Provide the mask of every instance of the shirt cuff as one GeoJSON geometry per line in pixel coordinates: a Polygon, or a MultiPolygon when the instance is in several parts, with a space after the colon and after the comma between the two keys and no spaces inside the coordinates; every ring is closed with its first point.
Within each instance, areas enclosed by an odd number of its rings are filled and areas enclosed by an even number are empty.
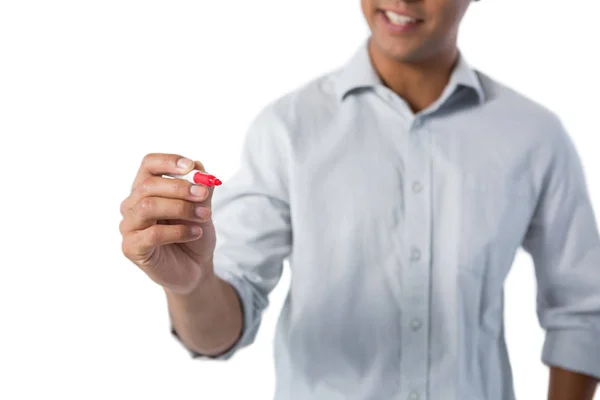
{"type": "Polygon", "coordinates": [[[549,366],[555,366],[564,369],[591,376],[600,379],[600,334],[596,332],[581,330],[552,330],[547,332],[542,354],[542,361],[549,366]]]}
{"type": "Polygon", "coordinates": [[[220,270],[215,267],[215,274],[219,277],[232,285],[239,299],[243,315],[243,325],[241,337],[224,353],[217,355],[206,355],[189,349],[182,341],[172,324],[170,327],[171,333],[176,340],[187,350],[191,357],[195,359],[214,360],[228,360],[240,349],[249,345],[255,340],[259,322],[254,316],[252,291],[248,286],[243,279],[226,270],[220,270]]]}

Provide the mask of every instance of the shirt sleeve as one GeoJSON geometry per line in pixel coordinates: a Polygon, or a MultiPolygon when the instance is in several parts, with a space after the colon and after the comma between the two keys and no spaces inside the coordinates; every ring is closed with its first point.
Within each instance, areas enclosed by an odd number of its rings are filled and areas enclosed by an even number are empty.
{"type": "MultiPolygon", "coordinates": [[[[231,284],[239,298],[243,311],[243,332],[239,340],[226,353],[213,357],[205,356],[187,349],[193,358],[227,360],[239,350],[253,343],[259,328],[263,311],[269,304],[269,295],[281,278],[284,260],[290,254],[292,242],[288,186],[288,163],[287,130],[281,115],[272,105],[268,105],[254,118],[244,138],[240,164],[235,173],[214,191],[212,201],[213,218],[217,241],[214,257],[215,274],[231,284]]],[[[171,323],[171,334],[181,342],[171,323]]]]}
{"type": "Polygon", "coordinates": [[[544,364],[561,368],[600,378],[600,240],[594,212],[586,186],[584,172],[575,145],[557,117],[550,128],[548,146],[539,149],[533,158],[537,166],[542,165],[540,176],[542,181],[538,203],[522,246],[532,256],[538,285],[537,300],[537,311],[540,324],[546,333],[542,354],[542,360],[544,364]]]}

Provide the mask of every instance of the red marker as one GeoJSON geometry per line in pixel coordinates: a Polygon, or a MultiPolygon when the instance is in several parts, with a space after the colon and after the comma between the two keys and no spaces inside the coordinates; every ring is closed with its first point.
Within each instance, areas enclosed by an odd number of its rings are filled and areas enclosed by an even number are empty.
{"type": "Polygon", "coordinates": [[[174,178],[182,179],[186,180],[191,183],[200,185],[211,186],[218,186],[222,184],[221,180],[220,180],[214,176],[201,171],[196,170],[192,170],[192,171],[186,174],[181,175],[171,174],[164,175],[164,176],[174,178]]]}

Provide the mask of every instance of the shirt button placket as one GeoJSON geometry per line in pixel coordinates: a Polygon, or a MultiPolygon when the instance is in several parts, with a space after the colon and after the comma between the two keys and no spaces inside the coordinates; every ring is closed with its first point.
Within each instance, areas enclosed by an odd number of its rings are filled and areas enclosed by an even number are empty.
{"type": "Polygon", "coordinates": [[[424,389],[427,385],[428,331],[427,321],[429,320],[429,298],[431,225],[431,157],[429,132],[423,128],[423,124],[417,121],[412,123],[409,142],[411,147],[407,153],[405,176],[408,186],[405,197],[404,236],[408,243],[407,262],[402,264],[402,307],[404,311],[401,316],[403,324],[402,338],[401,381],[402,398],[410,400],[425,400],[424,389]]]}

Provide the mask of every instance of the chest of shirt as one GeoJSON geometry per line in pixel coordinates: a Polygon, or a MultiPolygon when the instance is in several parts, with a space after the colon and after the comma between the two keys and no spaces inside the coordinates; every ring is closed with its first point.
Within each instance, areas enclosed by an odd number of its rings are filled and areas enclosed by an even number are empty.
{"type": "Polygon", "coordinates": [[[301,246],[306,244],[308,249],[348,248],[347,256],[356,259],[358,254],[371,254],[377,257],[384,257],[391,252],[399,252],[402,259],[419,258],[420,262],[428,263],[437,251],[451,248],[457,253],[456,261],[467,268],[478,268],[484,258],[499,257],[506,261],[511,259],[523,236],[535,207],[539,184],[535,180],[532,168],[532,144],[527,142],[517,122],[508,120],[489,124],[480,123],[487,118],[471,118],[463,114],[420,121],[402,117],[392,110],[362,107],[335,119],[324,128],[308,134],[309,139],[299,145],[292,181],[292,215],[296,242],[301,246]]]}

